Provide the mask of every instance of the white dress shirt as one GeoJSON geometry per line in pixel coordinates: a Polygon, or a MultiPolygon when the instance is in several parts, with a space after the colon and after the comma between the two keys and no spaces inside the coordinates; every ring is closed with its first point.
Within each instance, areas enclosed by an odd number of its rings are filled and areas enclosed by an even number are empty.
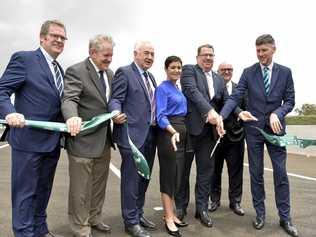
{"type": "Polygon", "coordinates": [[[215,94],[213,83],[213,80],[212,71],[208,72],[204,72],[207,80],[208,87],[210,98],[211,101],[214,96],[215,94]]]}
{"type": "Polygon", "coordinates": [[[231,81],[231,80],[227,82],[226,85],[227,91],[229,96],[230,95],[232,94],[232,89],[233,85],[231,81]]]}

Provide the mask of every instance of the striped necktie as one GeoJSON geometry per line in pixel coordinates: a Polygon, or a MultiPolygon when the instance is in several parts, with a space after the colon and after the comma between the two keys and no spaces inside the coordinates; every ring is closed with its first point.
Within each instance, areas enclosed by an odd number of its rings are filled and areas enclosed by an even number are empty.
{"type": "Polygon", "coordinates": [[[265,90],[266,95],[268,95],[270,87],[270,84],[269,79],[270,73],[269,68],[265,66],[263,70],[263,78],[265,90]]]}
{"type": "Polygon", "coordinates": [[[63,79],[62,75],[58,66],[58,64],[56,60],[55,60],[52,62],[55,74],[55,80],[56,78],[55,85],[59,93],[59,96],[62,97],[63,91],[63,79]]]}
{"type": "Polygon", "coordinates": [[[145,78],[146,85],[148,94],[149,96],[151,107],[151,125],[155,125],[155,114],[156,104],[154,98],[154,94],[152,89],[150,85],[149,78],[149,76],[147,72],[144,72],[143,74],[145,78]]]}

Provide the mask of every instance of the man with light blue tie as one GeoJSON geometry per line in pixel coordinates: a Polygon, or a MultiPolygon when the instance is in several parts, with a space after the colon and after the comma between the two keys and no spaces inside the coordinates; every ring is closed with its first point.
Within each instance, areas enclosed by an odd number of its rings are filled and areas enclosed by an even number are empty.
{"type": "Polygon", "coordinates": [[[273,56],[276,50],[275,42],[272,36],[268,34],[260,35],[256,40],[256,51],[259,62],[245,69],[242,74],[237,87],[225,104],[220,113],[217,126],[219,134],[223,135],[224,132],[222,120],[227,118],[231,112],[237,105],[245,93],[248,93],[248,111],[239,112],[239,118],[248,122],[243,125],[245,129],[248,153],[250,178],[251,178],[251,190],[253,201],[253,205],[256,211],[256,217],[253,223],[254,228],[259,230],[263,228],[265,223],[265,205],[264,203],[265,197],[263,172],[264,170],[264,145],[265,143],[272,162],[274,181],[274,186],[276,203],[280,220],[279,224],[290,236],[298,236],[298,232],[292,223],[290,213],[290,198],[289,183],[286,168],[286,148],[277,146],[269,143],[264,138],[253,126],[258,127],[271,134],[280,135],[285,135],[285,116],[293,109],[295,102],[295,98],[294,85],[290,69],[277,63],[273,62],[273,56]]]}
{"type": "Polygon", "coordinates": [[[25,119],[33,120],[61,122],[63,120],[60,109],[61,103],[61,97],[63,93],[63,71],[56,59],[63,51],[66,39],[66,30],[64,24],[56,20],[49,20],[43,23],[40,32],[40,47],[34,51],[22,51],[14,53],[3,75],[0,80],[0,117],[5,118],[10,128],[6,138],[11,146],[12,150],[12,175],[11,179],[12,191],[12,224],[15,237],[51,237],[58,236],[53,234],[48,230],[46,210],[50,196],[56,168],[60,153],[60,133],[56,132],[25,127],[25,119]],[[15,100],[14,105],[11,103],[10,96],[15,93],[15,100]]]}

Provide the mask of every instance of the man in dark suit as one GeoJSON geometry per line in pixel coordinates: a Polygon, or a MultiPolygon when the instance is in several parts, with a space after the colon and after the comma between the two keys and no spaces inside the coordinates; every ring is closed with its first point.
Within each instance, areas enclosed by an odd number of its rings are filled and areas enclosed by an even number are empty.
{"type": "Polygon", "coordinates": [[[115,110],[121,112],[114,120],[113,140],[117,143],[122,158],[121,171],[121,196],[122,214],[125,226],[125,231],[132,236],[139,237],[146,237],[151,235],[142,227],[149,229],[156,229],[155,224],[144,217],[143,212],[143,208],[145,200],[145,195],[149,182],[138,174],[136,168],[128,141],[127,132],[129,133],[131,139],[136,146],[142,153],[147,161],[151,172],[153,166],[156,148],[156,131],[155,112],[154,91],[156,84],[154,77],[148,70],[152,65],[154,60],[154,49],[151,43],[146,41],[136,42],[134,53],[134,62],[128,66],[120,67],[116,72],[112,84],[112,94],[109,106],[111,111],[115,110]],[[124,123],[127,116],[128,131],[124,123]]]}
{"type": "Polygon", "coordinates": [[[89,41],[89,57],[83,61],[68,68],[65,75],[65,86],[62,104],[62,112],[71,135],[66,138],[66,145],[69,161],[69,174],[70,178],[69,197],[69,220],[72,231],[76,237],[92,237],[91,228],[104,232],[110,232],[110,227],[102,222],[102,208],[104,203],[106,186],[111,155],[111,132],[110,123],[106,122],[92,129],[79,133],[81,128],[82,121],[88,121],[94,116],[108,112],[108,102],[111,91],[111,81],[114,73],[108,68],[112,60],[114,43],[111,37],[106,35],[97,35],[89,41]]]}
{"type": "Polygon", "coordinates": [[[25,119],[45,121],[62,121],[62,116],[60,110],[61,98],[63,91],[63,71],[56,59],[63,51],[66,38],[66,33],[65,26],[59,20],[45,21],[41,28],[40,35],[40,48],[34,51],[23,51],[14,53],[3,75],[0,80],[0,115],[5,118],[10,128],[7,138],[12,150],[12,208],[13,230],[16,237],[49,237],[56,236],[49,232],[46,220],[46,210],[50,196],[56,167],[60,153],[60,133],[49,131],[24,127],[25,119]],[[10,100],[10,96],[15,92],[15,99],[14,106],[10,100]]]}
{"type": "Polygon", "coordinates": [[[197,171],[197,175],[195,189],[196,213],[195,217],[200,219],[201,223],[208,227],[212,227],[213,223],[208,213],[208,203],[210,192],[210,187],[211,179],[214,167],[214,159],[210,159],[210,155],[217,138],[213,125],[216,124],[218,115],[217,111],[222,107],[227,96],[227,92],[224,85],[222,78],[212,71],[214,56],[214,51],[213,46],[207,44],[199,47],[197,51],[197,65],[184,65],[180,81],[183,92],[187,99],[188,103],[187,124],[190,137],[191,147],[191,152],[187,152],[186,157],[186,166],[183,179],[183,183],[181,186],[180,191],[175,198],[178,215],[181,220],[185,214],[189,199],[189,179],[191,166],[194,155],[195,156],[197,171]]]}
{"type": "MultiPolygon", "coordinates": [[[[229,117],[225,122],[226,133],[216,150],[214,174],[211,183],[211,202],[208,209],[212,212],[217,210],[220,205],[221,193],[221,180],[224,161],[226,161],[229,179],[229,205],[233,212],[240,216],[244,216],[244,211],[241,207],[240,204],[242,196],[243,170],[244,148],[244,132],[241,120],[238,119],[238,115],[231,113],[229,117]]],[[[236,89],[236,83],[232,82],[233,68],[231,64],[223,62],[219,65],[218,70],[219,75],[223,77],[227,91],[229,95],[236,89]]],[[[240,108],[245,109],[245,99],[243,99],[239,106],[240,108]]]]}
{"type": "Polygon", "coordinates": [[[286,148],[274,145],[266,141],[259,131],[252,126],[258,127],[271,134],[281,135],[285,134],[285,116],[293,109],[295,102],[295,98],[294,85],[290,69],[277,63],[273,62],[273,56],[276,50],[274,38],[268,34],[259,36],[256,40],[256,51],[259,62],[245,69],[242,74],[237,87],[221,111],[218,121],[218,128],[219,134],[223,134],[223,125],[222,118],[226,119],[238,102],[247,91],[248,95],[248,111],[241,112],[239,116],[242,120],[250,122],[245,123],[245,129],[248,153],[249,165],[249,169],[251,180],[251,190],[253,201],[253,205],[256,211],[257,216],[253,223],[254,228],[259,229],[263,229],[265,222],[265,206],[264,201],[265,197],[263,173],[264,165],[263,159],[265,143],[272,162],[276,203],[280,220],[280,225],[290,236],[298,236],[297,230],[293,225],[291,221],[290,210],[290,204],[289,183],[286,168],[286,148]]]}

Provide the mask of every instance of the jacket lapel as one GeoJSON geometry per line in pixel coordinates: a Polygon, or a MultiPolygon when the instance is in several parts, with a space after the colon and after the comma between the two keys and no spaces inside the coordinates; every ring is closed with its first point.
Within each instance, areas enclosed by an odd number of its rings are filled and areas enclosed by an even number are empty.
{"type": "Polygon", "coordinates": [[[85,61],[86,66],[90,76],[90,78],[102,98],[104,102],[105,104],[106,102],[106,96],[103,89],[101,84],[100,79],[94,67],[89,60],[89,58],[88,57],[85,61]]]}
{"type": "Polygon", "coordinates": [[[43,54],[40,49],[37,49],[36,51],[38,59],[39,64],[46,75],[49,83],[51,86],[57,97],[59,98],[59,93],[55,85],[54,78],[47,62],[43,54]]]}
{"type": "Polygon", "coordinates": [[[214,98],[215,96],[218,92],[218,90],[221,90],[220,85],[218,85],[218,83],[221,79],[219,78],[218,80],[217,77],[218,77],[217,74],[216,74],[212,71],[213,84],[214,90],[214,98]]]}
{"type": "Polygon", "coordinates": [[[208,88],[207,78],[206,78],[205,74],[199,65],[197,63],[196,67],[197,66],[198,71],[200,75],[201,76],[197,78],[201,78],[203,84],[209,100],[210,100],[210,96],[208,88]]]}
{"type": "Polygon", "coordinates": [[[273,89],[277,81],[278,76],[279,72],[279,69],[277,64],[275,63],[274,62],[272,70],[272,74],[270,84],[269,94],[271,94],[271,92],[273,89]]]}
{"type": "Polygon", "coordinates": [[[263,76],[261,68],[259,63],[257,63],[255,71],[255,73],[254,77],[257,84],[260,89],[260,92],[261,90],[263,96],[265,97],[267,96],[265,92],[265,89],[263,80],[263,76]]]}
{"type": "Polygon", "coordinates": [[[141,86],[144,92],[149,103],[150,103],[150,101],[148,93],[147,88],[144,83],[141,75],[140,74],[138,69],[134,62],[131,65],[135,76],[138,82],[141,86]]]}
{"type": "Polygon", "coordinates": [[[112,91],[111,86],[111,82],[113,78],[113,74],[109,71],[111,70],[106,70],[106,72],[108,83],[109,86],[108,86],[107,90],[109,90],[109,99],[111,96],[112,91]]]}

